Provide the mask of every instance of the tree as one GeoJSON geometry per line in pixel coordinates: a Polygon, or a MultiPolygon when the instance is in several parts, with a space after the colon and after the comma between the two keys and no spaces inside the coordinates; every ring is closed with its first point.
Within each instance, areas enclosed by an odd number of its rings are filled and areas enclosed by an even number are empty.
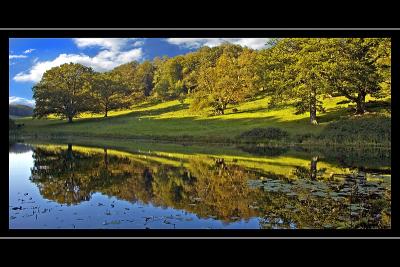
{"type": "Polygon", "coordinates": [[[258,85],[259,77],[256,70],[257,64],[257,60],[256,53],[251,50],[242,48],[232,45],[224,47],[224,51],[217,61],[215,67],[210,66],[209,62],[204,62],[200,68],[197,83],[198,83],[192,104],[192,109],[197,110],[207,107],[212,107],[216,114],[224,114],[228,104],[236,104],[241,102],[250,96],[252,96],[257,89],[258,85]]]}
{"type": "Polygon", "coordinates": [[[72,123],[73,118],[84,112],[91,110],[93,103],[93,98],[90,92],[90,82],[93,70],[80,64],[72,63],[67,63],[57,67],[55,67],[45,72],[40,82],[33,87],[33,96],[36,102],[36,105],[34,111],[34,118],[41,118],[53,114],[61,117],[62,118],[67,118],[69,123],[72,123]]]}
{"type": "Polygon", "coordinates": [[[184,95],[183,78],[183,72],[182,74],[183,67],[181,63],[183,57],[175,57],[173,58],[165,58],[161,61],[159,61],[156,72],[155,72],[153,81],[154,85],[154,96],[160,98],[165,99],[169,99],[184,95]]]}
{"type": "Polygon", "coordinates": [[[381,97],[382,82],[387,81],[390,87],[390,45],[389,50],[381,44],[381,40],[372,38],[343,38],[335,39],[332,43],[334,47],[327,73],[329,77],[332,92],[337,92],[356,104],[356,114],[363,114],[365,111],[365,99],[368,94],[372,95],[376,97],[381,97]],[[383,53],[387,54],[381,57],[383,53]]]}
{"type": "Polygon", "coordinates": [[[136,82],[137,72],[140,64],[138,62],[134,61],[124,64],[123,64],[115,68],[111,71],[111,74],[118,76],[120,81],[121,82],[126,86],[128,91],[129,91],[130,97],[132,101],[143,98],[144,94],[143,90],[137,86],[135,82],[136,82]]]}
{"type": "Polygon", "coordinates": [[[380,74],[383,79],[381,86],[383,95],[390,95],[391,91],[391,38],[377,38],[373,40],[377,40],[378,44],[372,52],[371,55],[375,61],[375,65],[376,65],[378,69],[378,73],[380,74]]]}
{"type": "Polygon", "coordinates": [[[148,97],[151,93],[153,89],[153,80],[155,69],[154,65],[149,61],[144,61],[144,62],[140,64],[136,70],[135,76],[134,79],[134,88],[143,93],[143,96],[148,97]]]}
{"type": "Polygon", "coordinates": [[[182,64],[183,84],[185,94],[190,94],[194,91],[198,84],[197,83],[200,65],[201,63],[201,53],[198,51],[190,53],[186,54],[183,58],[182,64]]]}
{"type": "Polygon", "coordinates": [[[325,74],[325,63],[329,57],[328,50],[326,50],[328,39],[310,38],[286,38],[288,39],[275,40],[273,45],[262,53],[261,57],[264,61],[264,67],[265,71],[263,79],[267,92],[272,95],[270,102],[272,106],[282,102],[288,102],[292,101],[296,109],[297,114],[309,112],[311,124],[317,124],[317,111],[323,111],[322,102],[317,98],[325,92],[328,84],[325,74]]]}
{"type": "Polygon", "coordinates": [[[366,40],[373,44],[368,54],[368,55],[373,61],[380,79],[379,87],[379,91],[374,93],[374,97],[382,97],[390,96],[391,92],[391,38],[370,38],[366,40]]]}
{"type": "Polygon", "coordinates": [[[98,73],[94,75],[92,85],[92,91],[93,95],[96,100],[96,105],[93,106],[93,112],[104,112],[104,117],[108,117],[108,111],[118,109],[129,107],[130,103],[129,99],[127,97],[129,93],[127,86],[122,82],[120,76],[112,73],[98,73]]]}

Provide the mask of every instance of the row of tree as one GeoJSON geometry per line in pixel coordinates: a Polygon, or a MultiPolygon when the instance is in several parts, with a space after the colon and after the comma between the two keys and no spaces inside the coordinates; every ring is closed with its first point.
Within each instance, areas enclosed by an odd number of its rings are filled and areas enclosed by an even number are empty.
{"type": "Polygon", "coordinates": [[[298,113],[310,112],[310,123],[317,123],[317,111],[323,111],[322,98],[327,96],[338,95],[344,96],[356,104],[356,111],[359,115],[365,112],[365,97],[369,94],[379,98],[390,94],[391,78],[391,40],[386,38],[285,38],[271,40],[264,49],[258,51],[227,43],[212,48],[204,47],[194,52],[170,58],[156,58],[152,61],[136,62],[121,65],[109,72],[97,73],[90,68],[77,64],[69,63],[51,69],[45,72],[40,82],[33,87],[34,95],[36,102],[35,117],[43,117],[53,114],[66,118],[70,121],[82,112],[104,113],[105,118],[110,110],[127,108],[133,104],[146,99],[158,99],[165,100],[190,98],[192,111],[211,110],[216,114],[223,114],[228,105],[234,105],[261,94],[270,96],[269,106],[288,101],[295,106],[298,113]]]}
{"type": "Polygon", "coordinates": [[[299,113],[309,111],[311,124],[317,123],[316,111],[324,111],[320,97],[335,95],[345,97],[351,102],[356,103],[356,114],[363,114],[365,110],[365,100],[367,93],[377,98],[390,95],[391,81],[391,40],[384,38],[309,38],[291,39],[273,40],[271,44],[272,48],[262,51],[261,55],[264,68],[264,82],[272,96],[271,103],[273,104],[292,99],[299,113]]]}

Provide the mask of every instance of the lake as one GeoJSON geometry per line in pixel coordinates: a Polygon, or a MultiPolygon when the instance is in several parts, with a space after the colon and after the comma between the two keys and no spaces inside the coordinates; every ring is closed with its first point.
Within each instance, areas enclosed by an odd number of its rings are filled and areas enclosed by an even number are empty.
{"type": "Polygon", "coordinates": [[[244,146],[220,148],[216,145],[209,146],[138,144],[117,148],[108,146],[41,142],[10,143],[9,150],[9,229],[16,229],[187,229],[384,229],[391,228],[391,150],[373,148],[369,149],[315,148],[244,146]]]}

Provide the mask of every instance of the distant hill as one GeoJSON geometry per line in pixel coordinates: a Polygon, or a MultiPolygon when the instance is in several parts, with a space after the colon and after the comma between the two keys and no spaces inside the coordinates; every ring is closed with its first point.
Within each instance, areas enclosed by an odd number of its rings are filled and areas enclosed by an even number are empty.
{"type": "Polygon", "coordinates": [[[15,117],[13,116],[21,117],[32,116],[33,114],[33,108],[29,106],[25,105],[17,104],[15,105],[9,105],[9,115],[15,117]]]}

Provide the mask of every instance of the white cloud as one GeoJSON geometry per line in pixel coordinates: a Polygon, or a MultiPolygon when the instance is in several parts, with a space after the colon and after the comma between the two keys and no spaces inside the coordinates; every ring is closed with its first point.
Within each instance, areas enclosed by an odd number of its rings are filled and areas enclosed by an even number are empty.
{"type": "Polygon", "coordinates": [[[27,58],[27,56],[25,55],[9,55],[9,59],[23,58],[27,58]]]}
{"type": "Polygon", "coordinates": [[[10,96],[9,99],[9,104],[18,104],[27,105],[33,107],[35,106],[35,101],[33,100],[29,100],[25,98],[14,96],[10,96]]]}
{"type": "Polygon", "coordinates": [[[34,51],[35,50],[37,49],[28,49],[26,50],[22,53],[27,54],[28,54],[34,51]]]}
{"type": "Polygon", "coordinates": [[[202,46],[206,46],[213,47],[217,46],[223,43],[223,42],[227,42],[240,45],[242,46],[246,46],[253,49],[260,49],[264,48],[266,43],[270,38],[167,38],[166,40],[168,43],[177,45],[183,47],[192,49],[194,48],[198,48],[202,46]]]}
{"type": "Polygon", "coordinates": [[[73,39],[76,45],[80,48],[90,47],[97,46],[106,49],[114,51],[118,51],[129,44],[129,42],[136,40],[138,38],[75,38],[73,39]]]}
{"type": "Polygon", "coordinates": [[[38,61],[27,71],[18,73],[13,79],[18,82],[39,82],[44,72],[54,67],[59,66],[65,63],[79,63],[86,66],[91,67],[96,71],[102,72],[110,70],[119,65],[136,60],[140,60],[143,56],[142,48],[134,48],[126,51],[121,49],[132,40],[127,38],[76,38],[74,41],[78,47],[100,46],[101,50],[98,54],[92,57],[84,54],[61,54],[55,59],[47,61],[38,61]]]}
{"type": "Polygon", "coordinates": [[[144,45],[144,41],[137,41],[133,43],[133,46],[136,47],[144,45]]]}

